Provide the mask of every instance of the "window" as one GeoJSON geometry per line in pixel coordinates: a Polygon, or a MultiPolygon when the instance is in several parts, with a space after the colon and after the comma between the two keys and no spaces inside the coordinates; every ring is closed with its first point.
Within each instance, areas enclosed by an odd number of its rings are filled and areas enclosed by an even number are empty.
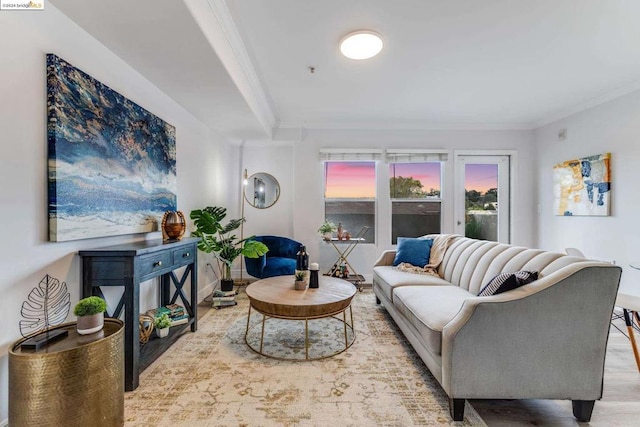
{"type": "Polygon", "coordinates": [[[440,233],[441,227],[441,188],[442,164],[439,160],[434,162],[402,162],[389,164],[389,171],[390,181],[389,185],[392,208],[392,244],[397,244],[397,237],[417,237],[428,234],[440,233]]]}
{"type": "Polygon", "coordinates": [[[343,228],[355,236],[363,226],[369,227],[366,237],[366,243],[375,243],[375,234],[376,165],[375,161],[325,161],[325,217],[336,224],[341,223],[343,228]]]}

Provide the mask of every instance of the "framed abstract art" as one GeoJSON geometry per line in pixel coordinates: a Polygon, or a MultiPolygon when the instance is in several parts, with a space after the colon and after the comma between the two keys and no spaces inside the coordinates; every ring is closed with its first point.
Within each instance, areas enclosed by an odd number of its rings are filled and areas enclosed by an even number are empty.
{"type": "Polygon", "coordinates": [[[47,108],[49,241],[61,241],[155,231],[165,211],[176,211],[176,135],[174,127],[130,100],[53,54],[47,54],[47,108]]]}
{"type": "Polygon", "coordinates": [[[553,165],[554,205],[554,211],[556,215],[569,216],[610,216],[611,172],[610,160],[611,156],[610,152],[604,154],[570,160],[553,165]]]}

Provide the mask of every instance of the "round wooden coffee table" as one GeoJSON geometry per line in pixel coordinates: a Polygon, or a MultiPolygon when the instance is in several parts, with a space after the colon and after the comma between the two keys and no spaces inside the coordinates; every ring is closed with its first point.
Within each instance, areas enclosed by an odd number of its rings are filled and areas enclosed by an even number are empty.
{"type": "Polygon", "coordinates": [[[286,360],[316,360],[334,356],[348,349],[355,340],[355,332],[353,326],[353,315],[351,307],[351,302],[356,292],[356,288],[350,283],[341,279],[320,275],[318,288],[300,291],[294,290],[294,276],[277,276],[253,282],[246,289],[246,293],[249,298],[250,303],[245,334],[245,341],[248,347],[257,353],[272,358],[286,360]],[[305,334],[304,341],[305,359],[281,357],[264,352],[265,322],[270,318],[304,321],[305,325],[305,334]],[[309,357],[309,320],[331,318],[343,323],[344,337],[344,346],[333,352],[317,357],[309,357]],[[252,309],[262,314],[259,348],[255,348],[247,338],[249,332],[252,309]],[[347,322],[346,309],[350,312],[350,322],[347,322]],[[347,335],[351,330],[351,340],[347,335]]]}

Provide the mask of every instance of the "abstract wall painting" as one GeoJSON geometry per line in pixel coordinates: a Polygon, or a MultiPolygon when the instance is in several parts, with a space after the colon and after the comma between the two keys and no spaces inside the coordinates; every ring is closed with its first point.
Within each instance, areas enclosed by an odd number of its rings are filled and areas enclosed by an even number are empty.
{"type": "Polygon", "coordinates": [[[610,164],[610,153],[598,155],[566,161],[553,166],[554,174],[554,211],[556,215],[569,216],[610,216],[611,173],[610,164]]]}
{"type": "Polygon", "coordinates": [[[52,53],[47,55],[47,107],[49,234],[49,241],[62,241],[155,231],[165,211],[176,211],[176,140],[174,127],[52,53]]]}

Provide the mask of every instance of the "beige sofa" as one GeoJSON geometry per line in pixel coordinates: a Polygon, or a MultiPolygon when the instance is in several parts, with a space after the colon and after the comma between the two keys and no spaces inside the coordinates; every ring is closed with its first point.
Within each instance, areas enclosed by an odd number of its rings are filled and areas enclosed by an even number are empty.
{"type": "MultiPolygon", "coordinates": [[[[392,265],[396,251],[384,252],[373,268],[373,289],[378,303],[382,303],[449,397],[450,412],[453,420],[463,420],[465,399],[572,399],[574,416],[580,421],[589,421],[595,401],[602,397],[604,362],[610,322],[622,269],[613,265],[555,253],[456,236],[450,239],[438,268],[439,277],[398,271],[392,265]],[[497,274],[522,270],[537,271],[539,279],[518,289],[491,296],[476,297],[480,289],[497,274]]],[[[447,235],[435,235],[424,238],[446,239],[447,235]]]]}

